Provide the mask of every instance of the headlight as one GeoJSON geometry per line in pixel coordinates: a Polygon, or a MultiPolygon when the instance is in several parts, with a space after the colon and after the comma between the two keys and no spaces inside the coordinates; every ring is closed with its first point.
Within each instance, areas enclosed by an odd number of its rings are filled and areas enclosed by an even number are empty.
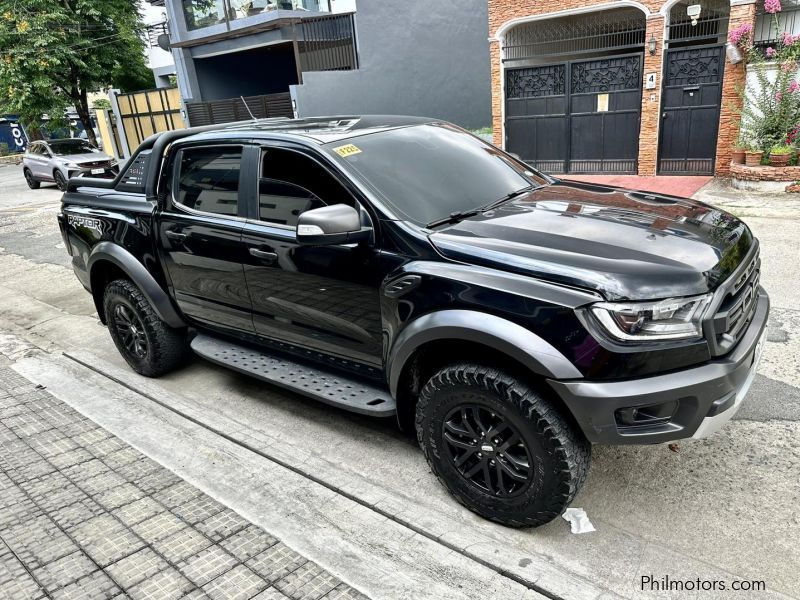
{"type": "Polygon", "coordinates": [[[710,294],[701,296],[682,298],[675,298],[652,302],[610,303],[602,302],[591,306],[592,313],[610,336],[623,341],[641,341],[698,338],[702,337],[702,316],[712,297],[710,294]]]}
{"type": "Polygon", "coordinates": [[[65,166],[68,168],[79,168],[77,164],[77,163],[70,161],[63,161],[64,166],[65,166]]]}

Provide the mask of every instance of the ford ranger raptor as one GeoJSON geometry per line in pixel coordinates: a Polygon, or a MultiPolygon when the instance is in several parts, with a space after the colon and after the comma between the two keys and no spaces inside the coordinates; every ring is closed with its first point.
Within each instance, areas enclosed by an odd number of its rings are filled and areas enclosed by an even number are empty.
{"type": "Polygon", "coordinates": [[[58,220],[77,278],[93,296],[98,314],[126,362],[139,374],[155,377],[180,367],[191,354],[345,410],[380,417],[396,417],[401,429],[415,434],[431,469],[459,502],[480,515],[510,526],[537,526],[554,519],[572,500],[586,478],[593,444],[650,444],[711,435],[737,412],[753,379],[763,343],[770,302],[760,284],[759,242],[737,217],[705,204],[683,198],[554,179],[448,122],[410,117],[350,117],[259,120],[160,133],[144,141],[114,180],[71,179],[58,220]]]}

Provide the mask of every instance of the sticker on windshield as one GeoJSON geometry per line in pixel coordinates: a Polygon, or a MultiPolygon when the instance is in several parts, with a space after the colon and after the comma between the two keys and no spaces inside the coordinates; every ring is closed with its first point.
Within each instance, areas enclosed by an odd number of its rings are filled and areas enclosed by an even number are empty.
{"type": "Polygon", "coordinates": [[[334,148],[333,151],[342,157],[348,157],[362,152],[362,150],[356,146],[352,144],[346,145],[334,148]]]}

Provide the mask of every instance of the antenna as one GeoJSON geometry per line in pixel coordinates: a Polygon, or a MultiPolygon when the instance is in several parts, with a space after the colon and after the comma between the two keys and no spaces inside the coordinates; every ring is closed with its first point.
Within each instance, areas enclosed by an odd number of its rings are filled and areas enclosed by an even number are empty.
{"type": "Polygon", "coordinates": [[[243,96],[240,96],[246,109],[250,115],[250,116],[252,120],[257,120],[249,108],[243,96]]]}

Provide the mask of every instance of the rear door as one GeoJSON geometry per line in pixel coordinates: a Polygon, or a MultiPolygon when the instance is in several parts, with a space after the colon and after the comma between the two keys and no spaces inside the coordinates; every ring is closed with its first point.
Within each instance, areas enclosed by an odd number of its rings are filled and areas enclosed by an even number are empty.
{"type": "Polygon", "coordinates": [[[31,144],[26,157],[26,162],[32,173],[37,179],[48,178],[52,178],[52,174],[48,173],[45,173],[45,166],[48,160],[45,154],[46,148],[42,142],[31,144]]]}
{"type": "Polygon", "coordinates": [[[170,163],[172,170],[164,208],[158,220],[159,247],[177,304],[187,317],[202,324],[235,331],[252,332],[251,306],[244,277],[243,265],[245,253],[242,236],[248,194],[254,193],[253,177],[247,178],[244,157],[249,149],[244,144],[192,146],[179,149],[170,163]]]}

